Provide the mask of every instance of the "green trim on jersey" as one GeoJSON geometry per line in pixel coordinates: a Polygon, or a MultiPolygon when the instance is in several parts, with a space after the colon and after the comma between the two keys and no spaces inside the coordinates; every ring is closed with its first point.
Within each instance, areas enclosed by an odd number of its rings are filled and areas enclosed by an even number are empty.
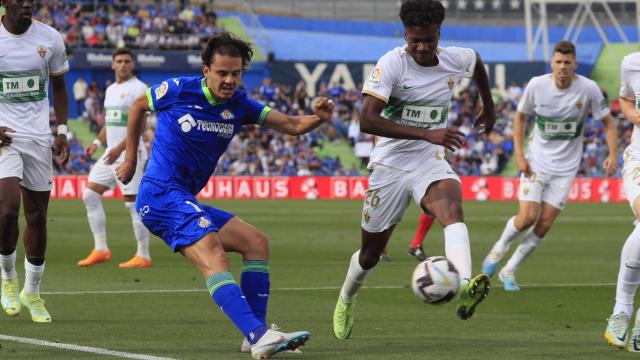
{"type": "Polygon", "coordinates": [[[264,124],[264,122],[266,119],[266,117],[271,110],[272,110],[269,106],[265,106],[259,116],[259,118],[256,124],[260,125],[264,124]]]}
{"type": "Polygon", "coordinates": [[[410,101],[402,100],[397,98],[391,97],[388,102],[383,111],[383,116],[397,123],[402,125],[430,129],[428,128],[439,127],[447,122],[449,103],[444,104],[431,100],[425,100],[410,101]]]}
{"type": "Polygon", "coordinates": [[[148,90],[147,88],[146,94],[150,111],[155,111],[154,105],[153,103],[153,99],[151,91],[151,88],[149,88],[148,90]]]}
{"type": "Polygon", "coordinates": [[[208,102],[213,105],[217,104],[217,102],[213,96],[211,92],[207,86],[205,77],[201,79],[201,84],[202,90],[208,102]]]}
{"type": "Polygon", "coordinates": [[[109,126],[122,127],[127,127],[128,121],[128,107],[124,106],[120,107],[105,107],[105,125],[109,126]]]}
{"type": "Polygon", "coordinates": [[[29,71],[0,72],[0,103],[16,103],[35,102],[43,100],[46,96],[45,79],[40,70],[29,71]]]}
{"type": "Polygon", "coordinates": [[[547,117],[536,113],[535,118],[536,124],[541,135],[546,140],[570,140],[579,137],[582,133],[583,122],[576,118],[547,117]]]}

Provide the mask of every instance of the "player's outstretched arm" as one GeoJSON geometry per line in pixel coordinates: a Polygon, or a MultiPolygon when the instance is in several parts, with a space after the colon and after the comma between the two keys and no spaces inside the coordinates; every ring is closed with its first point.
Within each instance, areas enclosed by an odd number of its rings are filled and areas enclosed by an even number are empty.
{"type": "Polygon", "coordinates": [[[333,101],[328,99],[325,97],[319,97],[314,105],[314,115],[309,115],[291,116],[272,110],[268,113],[263,124],[267,127],[289,135],[300,135],[312,131],[323,123],[331,121],[334,106],[333,101]]]}
{"type": "Polygon", "coordinates": [[[532,173],[530,166],[524,155],[524,140],[526,125],[526,114],[517,110],[513,122],[514,153],[518,170],[523,173],[526,177],[530,177],[532,173]]]}
{"type": "Polygon", "coordinates": [[[381,116],[380,115],[387,103],[376,97],[367,95],[364,98],[362,114],[360,120],[360,131],[373,135],[400,139],[419,140],[425,140],[433,144],[441,145],[451,151],[461,147],[465,137],[464,133],[454,129],[445,128],[433,130],[429,130],[401,125],[394,122],[381,116]]]}
{"type": "MultiPolygon", "coordinates": [[[[54,110],[56,117],[56,122],[57,126],[64,125],[66,128],[68,117],[68,94],[64,74],[53,76],[50,77],[52,89],[54,110]]],[[[60,132],[54,141],[54,152],[57,154],[61,154],[60,163],[64,163],[67,159],[69,152],[69,146],[67,142],[66,134],[60,134],[60,132]]]]}
{"type": "Polygon", "coordinates": [[[125,160],[117,167],[116,172],[119,180],[125,184],[130,182],[136,170],[138,145],[143,128],[145,118],[144,117],[145,113],[150,110],[148,99],[146,94],[143,94],[134,101],[129,110],[128,117],[128,122],[126,144],[125,160]]]}
{"type": "Polygon", "coordinates": [[[489,133],[492,129],[495,123],[496,117],[494,105],[489,82],[488,75],[479,54],[476,53],[476,59],[473,76],[473,79],[477,86],[483,103],[483,107],[475,119],[474,127],[479,128],[481,133],[489,133]]]}
{"type": "Polygon", "coordinates": [[[618,165],[617,162],[618,152],[617,154],[618,135],[617,126],[614,120],[610,114],[600,120],[604,123],[606,140],[608,148],[608,154],[607,158],[603,161],[603,168],[607,176],[612,176],[617,170],[618,165]]]}

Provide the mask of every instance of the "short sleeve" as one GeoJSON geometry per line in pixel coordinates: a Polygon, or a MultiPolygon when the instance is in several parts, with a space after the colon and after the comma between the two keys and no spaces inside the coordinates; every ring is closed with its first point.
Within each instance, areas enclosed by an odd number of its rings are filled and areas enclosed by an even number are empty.
{"type": "Polygon", "coordinates": [[[620,68],[620,77],[621,81],[620,96],[621,97],[631,100],[635,100],[636,96],[635,95],[635,91],[631,85],[630,81],[633,77],[629,64],[629,57],[625,57],[622,62],[620,68]]]}
{"type": "Polygon", "coordinates": [[[602,92],[595,82],[593,82],[589,89],[591,102],[591,110],[593,118],[597,120],[600,120],[610,114],[610,109],[609,109],[607,101],[602,93],[602,92]]]}
{"type": "Polygon", "coordinates": [[[134,94],[135,98],[136,98],[143,94],[148,90],[147,85],[141,82],[139,83],[138,83],[135,89],[134,94]]]}
{"type": "Polygon", "coordinates": [[[379,59],[375,67],[369,75],[363,86],[362,94],[366,94],[377,98],[387,103],[391,94],[399,69],[394,69],[393,66],[394,60],[397,55],[393,52],[389,52],[379,59]]]}
{"type": "Polygon", "coordinates": [[[255,124],[262,125],[264,122],[269,111],[271,111],[271,108],[247,96],[246,92],[240,100],[240,105],[244,110],[245,115],[243,119],[243,124],[255,124]]]}
{"type": "Polygon", "coordinates": [[[174,105],[180,93],[181,87],[180,78],[173,78],[162,82],[162,83],[151,86],[146,92],[150,110],[153,111],[160,111],[165,109],[172,105],[174,105]]]}
{"type": "Polygon", "coordinates": [[[51,76],[60,75],[66,73],[69,69],[69,63],[67,54],[63,39],[59,33],[55,32],[53,38],[53,51],[52,56],[49,61],[49,72],[51,76]]]}
{"type": "Polygon", "coordinates": [[[526,114],[531,114],[534,112],[535,106],[534,88],[536,81],[535,79],[531,79],[526,86],[523,94],[521,97],[517,107],[517,111],[526,114]]]}
{"type": "Polygon", "coordinates": [[[466,78],[470,78],[473,76],[477,57],[475,50],[469,48],[451,47],[445,50],[453,52],[457,63],[459,64],[461,71],[461,77],[466,78]]]}

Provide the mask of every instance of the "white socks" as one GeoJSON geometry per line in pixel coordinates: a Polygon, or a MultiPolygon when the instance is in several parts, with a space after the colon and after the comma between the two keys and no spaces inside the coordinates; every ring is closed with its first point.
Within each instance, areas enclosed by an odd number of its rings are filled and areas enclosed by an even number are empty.
{"type": "Polygon", "coordinates": [[[39,295],[39,286],[44,272],[45,264],[37,266],[29,263],[25,256],[24,264],[25,270],[25,275],[24,292],[30,294],[39,295]]]}
{"type": "Polygon", "coordinates": [[[536,248],[540,245],[544,238],[541,238],[536,235],[533,230],[534,227],[531,227],[525,235],[523,239],[514,252],[504,268],[500,272],[515,273],[518,269],[521,264],[533,253],[536,248]]]}
{"type": "Polygon", "coordinates": [[[0,255],[0,260],[1,278],[4,280],[8,280],[13,279],[17,277],[17,273],[15,268],[16,258],[16,249],[11,255],[0,255]]]}
{"type": "Polygon", "coordinates": [[[451,261],[458,271],[461,279],[465,279],[468,281],[471,277],[471,259],[469,237],[467,228],[465,224],[461,222],[457,223],[451,224],[444,228],[445,250],[446,257],[451,261]]]}
{"type": "Polygon", "coordinates": [[[517,229],[515,225],[515,216],[512,216],[507,222],[500,238],[494,245],[489,254],[489,261],[492,263],[496,263],[500,261],[508,251],[511,245],[514,241],[522,232],[517,229]]]}
{"type": "Polygon", "coordinates": [[[359,259],[360,249],[352,255],[348,271],[340,293],[342,299],[347,302],[351,302],[356,295],[359,290],[362,286],[366,278],[371,270],[363,270],[359,263],[359,259]]]}
{"type": "Polygon", "coordinates": [[[95,249],[103,251],[108,249],[106,233],[106,216],[101,202],[102,196],[93,190],[86,188],[83,196],[83,200],[86,208],[88,221],[93,235],[94,237],[95,249]]]}
{"type": "Polygon", "coordinates": [[[132,222],[134,232],[137,243],[137,250],[136,255],[137,255],[146,259],[151,259],[149,249],[149,230],[145,227],[136,211],[134,202],[125,202],[125,205],[129,210],[132,222]]]}
{"type": "MultiPolygon", "coordinates": [[[[24,292],[30,294],[39,295],[39,287],[45,267],[44,263],[39,266],[34,265],[28,262],[27,258],[25,256],[24,263],[25,273],[24,292]]],[[[2,279],[5,280],[13,279],[17,277],[17,273],[15,268],[16,256],[16,250],[10,255],[0,255],[0,264],[2,279]]]]}
{"type": "Polygon", "coordinates": [[[616,295],[615,299],[616,301],[613,314],[616,314],[622,311],[626,313],[631,317],[633,313],[633,302],[636,291],[640,283],[640,225],[636,225],[634,229],[627,239],[622,249],[621,254],[620,268],[617,280],[616,295]]]}

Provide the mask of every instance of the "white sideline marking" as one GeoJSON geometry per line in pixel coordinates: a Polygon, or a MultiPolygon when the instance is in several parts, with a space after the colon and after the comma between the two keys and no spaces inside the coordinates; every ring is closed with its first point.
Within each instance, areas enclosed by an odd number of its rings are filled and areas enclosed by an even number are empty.
{"type": "Polygon", "coordinates": [[[129,359],[150,360],[176,360],[172,358],[152,356],[150,355],[138,354],[116,351],[93,347],[71,344],[61,343],[29,338],[19,337],[0,334],[0,340],[12,341],[15,342],[48,347],[91,353],[95,354],[111,356],[129,359]]]}
{"type": "MultiPolygon", "coordinates": [[[[204,289],[162,289],[140,290],[116,290],[94,291],[79,291],[57,292],[41,292],[42,295],[67,295],[112,294],[126,294],[149,293],[179,293],[202,292],[208,292],[204,289]]],[[[532,284],[518,284],[524,288],[551,288],[574,287],[582,288],[607,287],[616,286],[616,283],[574,283],[538,284],[534,283],[532,284]]],[[[328,286],[326,287],[296,287],[272,288],[271,291],[312,291],[335,290],[341,289],[341,287],[335,286],[328,286]]],[[[395,286],[366,286],[362,289],[372,289],[376,290],[393,289],[399,289],[408,288],[410,285],[397,285],[395,286]]],[[[495,285],[498,283],[494,281],[495,285]]]]}

